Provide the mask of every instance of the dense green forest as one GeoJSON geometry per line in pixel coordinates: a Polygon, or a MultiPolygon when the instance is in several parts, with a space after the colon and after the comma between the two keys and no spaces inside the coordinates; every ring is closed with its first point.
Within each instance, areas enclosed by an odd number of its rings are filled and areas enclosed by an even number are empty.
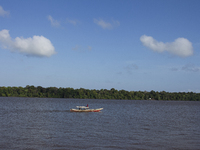
{"type": "Polygon", "coordinates": [[[173,92],[173,93],[162,91],[163,92],[149,91],[151,92],[143,91],[133,91],[117,90],[113,88],[109,90],[105,89],[97,90],[92,90],[81,88],[80,89],[66,88],[48,87],[46,88],[39,86],[36,87],[27,85],[26,87],[0,87],[0,96],[3,97],[31,97],[52,98],[70,98],[91,99],[117,99],[126,100],[124,99],[131,100],[172,100],[193,101],[200,101],[200,93],[187,92],[173,92]]]}

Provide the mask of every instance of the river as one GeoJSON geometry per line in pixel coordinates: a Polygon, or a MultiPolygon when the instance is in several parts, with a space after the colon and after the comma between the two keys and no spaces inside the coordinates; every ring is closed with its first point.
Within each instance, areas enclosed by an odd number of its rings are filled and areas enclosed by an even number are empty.
{"type": "Polygon", "coordinates": [[[200,149],[200,102],[184,101],[165,101],[143,100],[103,100],[81,99],[69,99],[47,98],[29,98],[7,97],[0,97],[0,149],[5,150],[75,150],[84,149],[107,150],[136,149],[140,150],[157,149],[191,150],[200,149]],[[88,104],[90,108],[105,108],[100,112],[69,112],[70,108],[74,108],[77,106],[85,106],[88,104]]]}

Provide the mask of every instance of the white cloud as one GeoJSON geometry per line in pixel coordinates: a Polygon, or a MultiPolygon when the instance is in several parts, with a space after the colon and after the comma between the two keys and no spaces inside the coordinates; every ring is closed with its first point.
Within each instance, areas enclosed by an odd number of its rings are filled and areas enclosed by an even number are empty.
{"type": "Polygon", "coordinates": [[[165,43],[156,41],[153,37],[144,35],[140,37],[140,41],[144,44],[143,45],[151,49],[156,52],[162,52],[166,51],[174,55],[176,55],[182,57],[187,57],[193,55],[193,50],[192,43],[188,40],[185,38],[178,38],[173,42],[169,43],[165,43]]]}
{"type": "Polygon", "coordinates": [[[2,17],[7,16],[10,14],[9,11],[5,11],[2,7],[1,5],[0,8],[0,16],[4,16],[2,17]]]}
{"type": "Polygon", "coordinates": [[[200,72],[200,67],[198,66],[193,65],[195,64],[189,63],[181,67],[173,67],[169,69],[172,71],[179,71],[180,70],[190,72],[200,72]]]}
{"type": "Polygon", "coordinates": [[[76,45],[76,46],[71,49],[75,51],[76,51],[80,49],[80,46],[76,45]]]}
{"type": "Polygon", "coordinates": [[[94,23],[95,23],[104,29],[111,29],[112,27],[113,26],[109,23],[104,21],[105,20],[99,19],[101,20],[94,19],[94,23]]]}
{"type": "Polygon", "coordinates": [[[88,46],[88,50],[91,51],[92,49],[92,47],[90,46],[88,46]]]}
{"type": "Polygon", "coordinates": [[[5,30],[0,31],[0,40],[1,46],[5,49],[7,49],[11,51],[12,52],[17,52],[25,54],[31,56],[48,57],[56,53],[55,50],[55,49],[50,40],[42,36],[33,36],[33,38],[28,38],[24,39],[23,37],[16,37],[14,40],[10,37],[9,30],[3,29],[5,30]]]}
{"type": "Polygon", "coordinates": [[[125,69],[129,74],[133,74],[131,73],[135,70],[138,70],[139,68],[137,64],[129,63],[128,61],[128,64],[125,68],[125,69]]]}
{"type": "Polygon", "coordinates": [[[77,20],[72,20],[66,19],[67,23],[74,24],[72,25],[76,25],[80,22],[77,20]]]}
{"type": "Polygon", "coordinates": [[[196,67],[194,64],[186,64],[186,65],[182,67],[182,71],[183,70],[191,72],[199,72],[200,71],[200,67],[196,67]]]}
{"type": "Polygon", "coordinates": [[[57,20],[53,19],[53,17],[49,15],[48,18],[48,19],[51,23],[51,25],[55,27],[59,27],[60,25],[60,24],[57,20]]]}
{"type": "Polygon", "coordinates": [[[76,46],[72,48],[72,50],[80,52],[92,51],[92,47],[90,46],[85,47],[84,45],[84,47],[79,45],[76,45],[76,46]]]}
{"type": "Polygon", "coordinates": [[[175,67],[170,68],[171,71],[178,71],[179,69],[175,67]]]}
{"type": "Polygon", "coordinates": [[[111,24],[110,22],[107,22],[101,19],[97,20],[99,19],[94,19],[94,23],[95,23],[104,29],[113,29],[111,28],[116,27],[120,25],[120,22],[118,21],[112,20],[111,24]]]}
{"type": "Polygon", "coordinates": [[[112,20],[112,25],[115,27],[120,26],[120,22],[116,20],[112,20]]]}

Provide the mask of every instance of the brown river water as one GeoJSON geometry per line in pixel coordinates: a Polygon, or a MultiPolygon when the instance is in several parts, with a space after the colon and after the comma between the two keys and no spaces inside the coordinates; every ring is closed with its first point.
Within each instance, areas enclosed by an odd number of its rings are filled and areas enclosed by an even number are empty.
{"type": "Polygon", "coordinates": [[[200,149],[200,102],[180,101],[126,100],[102,100],[80,99],[68,99],[46,98],[26,98],[4,97],[0,97],[0,149],[3,150],[77,150],[81,149],[110,150],[132,149],[143,150],[155,149],[170,150],[194,150],[200,149]],[[70,112],[69,110],[78,106],[85,106],[88,104],[90,108],[105,108],[100,112],[70,112]]]}

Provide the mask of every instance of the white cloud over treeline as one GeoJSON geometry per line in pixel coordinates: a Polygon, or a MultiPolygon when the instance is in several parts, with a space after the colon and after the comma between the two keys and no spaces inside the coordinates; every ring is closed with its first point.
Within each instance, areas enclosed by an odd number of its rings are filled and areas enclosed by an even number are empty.
{"type": "Polygon", "coordinates": [[[188,39],[184,38],[177,38],[174,42],[168,43],[159,42],[152,37],[144,35],[140,37],[140,40],[143,44],[145,46],[156,52],[164,52],[166,51],[174,55],[181,57],[187,57],[193,55],[193,49],[192,44],[188,39]]]}
{"type": "Polygon", "coordinates": [[[4,16],[2,17],[7,16],[10,14],[9,11],[5,11],[1,5],[0,6],[0,16],[4,16]]]}
{"type": "Polygon", "coordinates": [[[104,29],[111,29],[120,25],[120,22],[118,21],[112,20],[111,22],[107,22],[101,19],[94,19],[94,23],[95,23],[104,29]]]}
{"type": "Polygon", "coordinates": [[[31,39],[31,37],[24,39],[26,38],[21,37],[17,37],[14,39],[11,38],[9,32],[10,31],[5,29],[1,31],[0,32],[0,43],[2,47],[2,48],[10,50],[12,52],[17,52],[25,54],[31,56],[48,57],[56,53],[55,50],[54,46],[52,45],[51,41],[43,36],[38,36],[34,35],[31,39]]]}

